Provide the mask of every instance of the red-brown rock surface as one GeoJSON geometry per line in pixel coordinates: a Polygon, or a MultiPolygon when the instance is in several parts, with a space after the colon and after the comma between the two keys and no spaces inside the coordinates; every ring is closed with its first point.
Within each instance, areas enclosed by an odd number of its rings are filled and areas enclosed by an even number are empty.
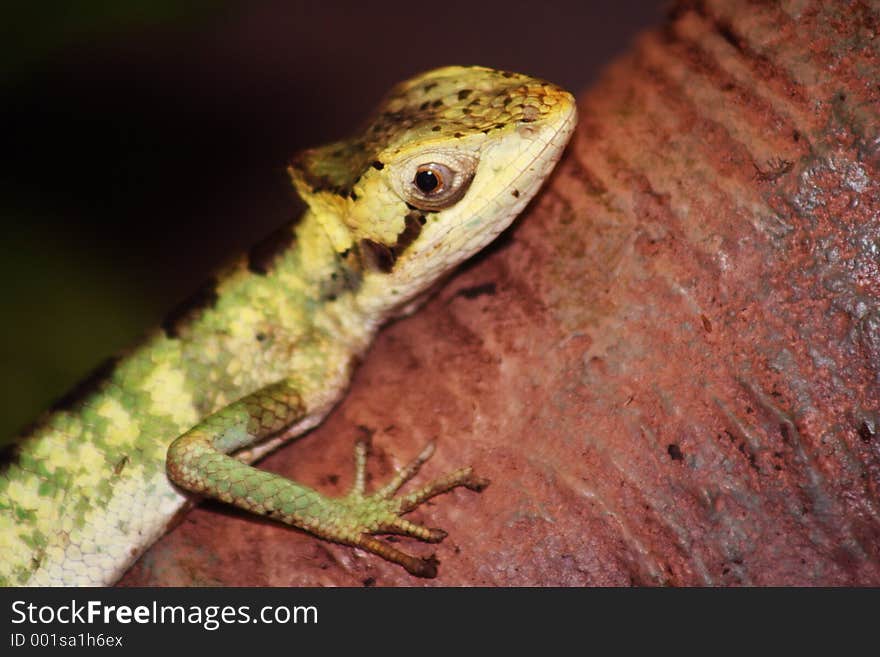
{"type": "MultiPolygon", "coordinates": [[[[436,435],[439,449],[420,479],[468,462],[494,483],[481,495],[457,490],[412,515],[451,534],[435,551],[442,562],[438,579],[427,582],[370,556],[211,505],[196,509],[133,568],[123,584],[576,585],[880,584],[880,302],[880,10],[865,3],[785,2],[779,4],[719,1],[683,4],[665,27],[647,35],[580,99],[580,125],[567,156],[543,194],[499,244],[455,276],[421,312],[384,330],[356,377],[349,396],[322,427],[266,460],[261,466],[340,493],[351,480],[351,446],[361,431],[373,432],[373,474],[382,478],[436,435]]],[[[435,548],[407,543],[407,548],[426,554],[435,548]]]]}

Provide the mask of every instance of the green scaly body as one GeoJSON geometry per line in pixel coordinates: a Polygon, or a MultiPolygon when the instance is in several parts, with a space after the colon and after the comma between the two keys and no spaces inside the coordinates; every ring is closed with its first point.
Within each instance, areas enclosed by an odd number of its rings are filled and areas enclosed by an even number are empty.
{"type": "Polygon", "coordinates": [[[329,498],[297,483],[247,465],[270,450],[316,425],[343,395],[354,363],[362,356],[379,326],[388,318],[408,311],[444,273],[491,241],[529,201],[560,156],[574,126],[574,99],[558,87],[526,76],[476,67],[449,67],[424,74],[394,88],[362,135],[299,154],[289,168],[296,188],[308,207],[300,217],[231,265],[138,347],[110,364],[46,415],[32,432],[18,441],[0,470],[0,585],[93,585],[113,583],[193,499],[190,490],[302,528],[330,540],[361,547],[400,564],[415,575],[434,576],[435,561],[413,557],[374,537],[378,533],[400,533],[430,541],[442,540],[444,532],[417,526],[400,517],[424,500],[460,485],[479,490],[486,484],[465,467],[402,497],[394,494],[430,455],[430,447],[378,492],[364,493],[364,447],[358,446],[356,486],[345,498],[329,498]]]}

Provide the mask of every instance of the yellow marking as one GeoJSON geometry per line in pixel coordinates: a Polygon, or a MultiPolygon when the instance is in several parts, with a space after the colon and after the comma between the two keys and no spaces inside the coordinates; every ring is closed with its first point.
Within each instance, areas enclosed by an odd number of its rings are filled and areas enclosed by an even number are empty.
{"type": "Polygon", "coordinates": [[[189,427],[195,424],[199,418],[195,408],[191,392],[187,389],[185,376],[182,370],[178,369],[171,364],[160,364],[148,375],[143,384],[144,389],[150,393],[152,404],[149,410],[152,415],[170,417],[178,426],[189,427]]]}
{"type": "Polygon", "coordinates": [[[107,420],[109,425],[104,437],[105,442],[112,445],[119,445],[130,444],[136,440],[139,432],[139,425],[115,398],[106,398],[97,408],[97,414],[107,420]]]}

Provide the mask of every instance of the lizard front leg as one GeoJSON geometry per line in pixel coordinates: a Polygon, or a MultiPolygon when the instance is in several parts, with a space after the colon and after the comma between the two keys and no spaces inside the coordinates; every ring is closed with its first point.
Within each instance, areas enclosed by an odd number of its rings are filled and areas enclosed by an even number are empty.
{"type": "Polygon", "coordinates": [[[429,444],[420,455],[395,475],[390,482],[372,494],[365,492],[366,445],[358,442],[355,453],[356,473],[353,487],[345,497],[333,498],[279,475],[254,468],[228,455],[277,434],[306,416],[308,412],[294,382],[286,380],[265,387],[217,411],[173,442],[169,448],[166,463],[167,472],[173,482],[190,491],[215,498],[256,514],[268,516],[332,541],[362,548],[400,565],[413,575],[433,578],[438,570],[435,557],[421,558],[405,553],[375,538],[375,534],[398,534],[437,543],[447,535],[443,530],[424,527],[405,520],[402,516],[430,498],[461,486],[477,491],[482,490],[489,482],[475,476],[470,467],[461,468],[406,495],[394,496],[400,487],[417,473],[419,468],[433,453],[433,443],[429,444]]]}

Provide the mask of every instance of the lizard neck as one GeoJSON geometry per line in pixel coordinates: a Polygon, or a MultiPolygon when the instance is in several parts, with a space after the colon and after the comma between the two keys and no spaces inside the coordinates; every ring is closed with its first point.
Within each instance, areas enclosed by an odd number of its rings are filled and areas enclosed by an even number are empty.
{"type": "Polygon", "coordinates": [[[365,240],[356,243],[348,234],[341,239],[327,228],[342,226],[340,221],[331,221],[312,209],[306,209],[295,228],[295,245],[285,253],[273,275],[279,287],[294,295],[305,286],[306,296],[300,300],[312,310],[315,327],[347,342],[356,352],[366,349],[379,327],[389,319],[406,313],[414,299],[423,297],[426,286],[420,277],[401,277],[377,267],[374,254],[369,247],[379,248],[378,243],[365,244],[365,240]]]}

